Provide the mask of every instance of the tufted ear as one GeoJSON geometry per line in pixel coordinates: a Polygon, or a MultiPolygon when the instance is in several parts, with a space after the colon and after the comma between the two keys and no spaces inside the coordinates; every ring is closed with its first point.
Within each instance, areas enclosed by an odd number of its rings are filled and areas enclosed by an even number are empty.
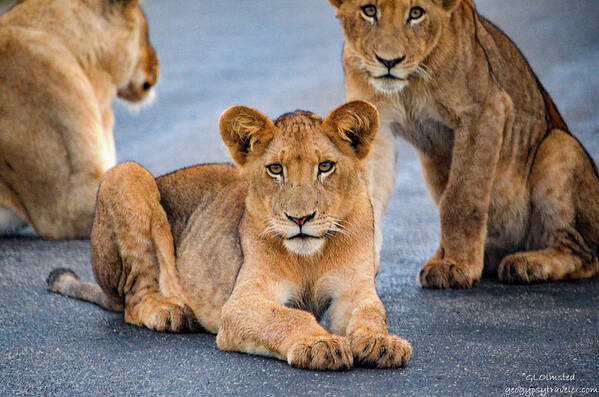
{"type": "Polygon", "coordinates": [[[339,8],[341,5],[343,1],[344,0],[329,0],[332,6],[336,8],[339,8]]]}
{"type": "Polygon", "coordinates": [[[272,139],[274,135],[275,126],[273,122],[266,116],[254,109],[243,106],[234,106],[225,111],[220,117],[219,126],[222,139],[229,150],[232,157],[236,164],[242,167],[246,164],[250,156],[260,156],[272,139]]]}
{"type": "Polygon", "coordinates": [[[370,145],[375,137],[379,127],[379,117],[377,109],[372,105],[364,101],[353,101],[341,106],[332,112],[324,121],[325,130],[329,137],[337,146],[341,151],[347,154],[352,154],[361,159],[367,156],[370,149],[370,145]]]}

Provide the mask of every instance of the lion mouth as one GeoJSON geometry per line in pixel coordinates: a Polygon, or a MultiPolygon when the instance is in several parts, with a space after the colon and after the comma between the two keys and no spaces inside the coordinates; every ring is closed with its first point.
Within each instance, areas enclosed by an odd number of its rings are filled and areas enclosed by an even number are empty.
{"type": "Polygon", "coordinates": [[[390,73],[387,73],[387,74],[379,76],[376,76],[373,78],[378,79],[387,79],[394,80],[405,81],[406,79],[395,76],[390,73]]]}
{"type": "Polygon", "coordinates": [[[315,236],[303,233],[304,232],[301,232],[297,234],[288,238],[288,240],[300,239],[304,240],[309,239],[320,239],[324,237],[325,236],[315,236]]]}

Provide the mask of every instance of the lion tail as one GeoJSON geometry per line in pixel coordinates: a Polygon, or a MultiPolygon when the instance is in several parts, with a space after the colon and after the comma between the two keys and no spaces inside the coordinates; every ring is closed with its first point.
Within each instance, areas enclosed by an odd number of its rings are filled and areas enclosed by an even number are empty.
{"type": "Polygon", "coordinates": [[[124,306],[122,302],[115,301],[103,292],[99,285],[92,283],[84,282],[80,280],[76,273],[69,269],[59,268],[52,271],[49,275],[47,279],[48,290],[52,292],[78,299],[94,303],[103,308],[110,311],[119,312],[124,311],[124,306]]]}

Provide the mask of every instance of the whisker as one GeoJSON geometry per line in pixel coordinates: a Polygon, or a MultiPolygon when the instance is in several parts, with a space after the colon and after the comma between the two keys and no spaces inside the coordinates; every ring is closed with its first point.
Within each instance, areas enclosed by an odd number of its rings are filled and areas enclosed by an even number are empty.
{"type": "Polygon", "coordinates": [[[334,231],[344,236],[351,237],[355,236],[356,232],[353,227],[353,225],[351,222],[333,217],[330,217],[330,221],[333,225],[332,231],[334,231]]]}
{"type": "Polygon", "coordinates": [[[276,229],[277,229],[276,220],[272,218],[268,218],[268,225],[260,235],[260,237],[265,237],[270,235],[279,236],[280,236],[280,232],[279,234],[276,229]]]}
{"type": "Polygon", "coordinates": [[[350,222],[346,220],[333,217],[330,217],[331,221],[341,226],[348,228],[355,226],[350,222]]]}
{"type": "Polygon", "coordinates": [[[346,234],[348,234],[352,232],[351,230],[341,225],[334,223],[333,224],[334,228],[338,231],[342,232],[346,234]]]}
{"type": "Polygon", "coordinates": [[[417,74],[424,79],[429,81],[432,80],[432,70],[427,66],[423,64],[421,64],[416,67],[415,72],[417,74]]]}

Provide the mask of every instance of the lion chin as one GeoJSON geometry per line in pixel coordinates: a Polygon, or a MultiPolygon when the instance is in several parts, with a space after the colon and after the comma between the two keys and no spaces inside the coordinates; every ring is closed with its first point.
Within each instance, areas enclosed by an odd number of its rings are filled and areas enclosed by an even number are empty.
{"type": "Polygon", "coordinates": [[[284,245],[287,250],[295,254],[302,256],[311,256],[321,251],[325,243],[325,238],[297,238],[295,239],[288,239],[284,241],[284,245]]]}
{"type": "Polygon", "coordinates": [[[384,78],[370,78],[369,83],[379,92],[387,95],[391,95],[400,92],[404,89],[409,85],[407,80],[400,79],[384,78]]]}
{"type": "Polygon", "coordinates": [[[119,98],[119,101],[131,114],[136,115],[140,113],[143,110],[152,106],[156,102],[157,98],[156,89],[152,88],[142,95],[141,94],[134,100],[130,100],[122,98],[119,98]]]}

